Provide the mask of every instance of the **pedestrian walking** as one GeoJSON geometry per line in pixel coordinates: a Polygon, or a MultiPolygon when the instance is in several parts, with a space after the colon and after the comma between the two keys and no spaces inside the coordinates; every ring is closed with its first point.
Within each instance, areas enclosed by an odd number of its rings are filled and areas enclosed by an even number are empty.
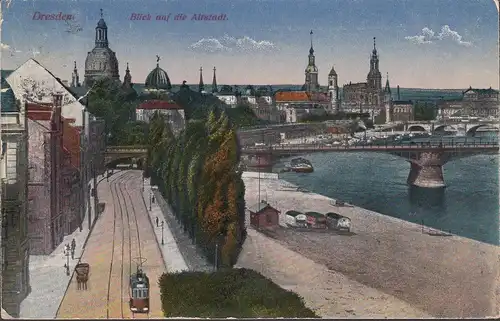
{"type": "Polygon", "coordinates": [[[153,194],[152,199],[152,203],[155,203],[155,197],[153,194]]]}
{"type": "Polygon", "coordinates": [[[74,238],[73,237],[71,244],[71,254],[73,260],[74,258],[74,257],[76,246],[76,242],[74,238]]]}
{"type": "Polygon", "coordinates": [[[158,228],[159,226],[159,220],[157,216],[156,218],[156,224],[158,228]]]}

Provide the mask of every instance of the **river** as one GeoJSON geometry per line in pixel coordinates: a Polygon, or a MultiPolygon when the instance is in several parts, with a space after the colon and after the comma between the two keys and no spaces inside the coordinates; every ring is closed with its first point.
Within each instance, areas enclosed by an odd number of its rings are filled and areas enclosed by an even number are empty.
{"type": "MultiPolygon", "coordinates": [[[[315,172],[306,174],[288,172],[279,174],[280,178],[320,194],[345,201],[367,209],[398,218],[443,230],[465,237],[492,244],[499,245],[499,205],[498,158],[494,155],[477,155],[459,159],[453,159],[443,166],[443,170],[447,187],[443,189],[425,189],[407,186],[406,182],[410,167],[409,163],[402,158],[388,154],[368,152],[351,153],[347,152],[332,152],[330,153],[315,153],[303,155],[314,164],[315,172]]],[[[273,171],[278,172],[290,158],[285,158],[273,167],[273,171]]]]}

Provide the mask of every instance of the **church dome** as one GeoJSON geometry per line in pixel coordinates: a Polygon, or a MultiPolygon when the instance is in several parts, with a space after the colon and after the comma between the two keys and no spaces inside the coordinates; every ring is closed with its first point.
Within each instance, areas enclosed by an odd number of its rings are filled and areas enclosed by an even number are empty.
{"type": "Polygon", "coordinates": [[[86,76],[97,76],[108,77],[118,79],[119,77],[118,61],[115,53],[110,48],[107,47],[103,48],[95,48],[90,52],[89,52],[85,61],[85,72],[86,76]]]}
{"type": "Polygon", "coordinates": [[[329,74],[329,76],[337,76],[337,74],[333,66],[329,74]]]}
{"type": "Polygon", "coordinates": [[[170,80],[166,71],[159,67],[159,66],[158,62],[156,68],[151,71],[148,75],[145,82],[145,86],[146,88],[157,89],[164,89],[169,90],[172,88],[170,80]]]}
{"type": "Polygon", "coordinates": [[[118,61],[115,52],[109,48],[108,35],[108,30],[104,19],[102,18],[103,14],[101,8],[101,18],[96,26],[95,39],[95,46],[93,50],[88,53],[85,62],[85,71],[84,80],[85,86],[90,87],[94,84],[97,79],[102,78],[111,78],[119,81],[119,76],[118,61]]]}
{"type": "Polygon", "coordinates": [[[100,28],[107,29],[107,26],[103,18],[101,18],[98,22],[97,27],[100,28]]]}

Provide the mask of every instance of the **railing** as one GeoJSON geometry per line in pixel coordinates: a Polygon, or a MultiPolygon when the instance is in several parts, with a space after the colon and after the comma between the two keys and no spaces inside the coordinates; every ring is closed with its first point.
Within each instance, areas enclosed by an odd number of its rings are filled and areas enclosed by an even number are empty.
{"type": "Polygon", "coordinates": [[[412,142],[405,144],[390,142],[383,144],[376,144],[342,145],[338,145],[328,146],[324,144],[299,144],[291,146],[279,145],[264,147],[251,146],[242,148],[242,152],[251,152],[262,153],[275,151],[280,152],[311,151],[356,151],[360,150],[373,151],[409,150],[420,150],[437,149],[441,150],[452,149],[498,149],[499,145],[498,142],[485,141],[463,142],[448,141],[448,142],[429,141],[427,142],[412,142]]]}

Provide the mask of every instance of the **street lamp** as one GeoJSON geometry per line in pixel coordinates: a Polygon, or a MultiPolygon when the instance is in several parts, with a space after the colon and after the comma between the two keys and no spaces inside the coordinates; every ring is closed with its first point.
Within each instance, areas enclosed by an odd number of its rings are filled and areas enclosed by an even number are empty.
{"type": "Polygon", "coordinates": [[[164,245],[164,233],[163,235],[164,227],[164,221],[162,221],[161,224],[161,229],[162,233],[161,244],[164,245]]]}
{"type": "Polygon", "coordinates": [[[69,244],[66,244],[64,253],[67,258],[67,261],[64,267],[66,268],[66,275],[68,276],[70,275],[69,260],[70,252],[70,248],[69,244]]]}
{"type": "Polygon", "coordinates": [[[218,239],[216,242],[215,254],[214,271],[217,271],[218,269],[218,248],[219,244],[218,243],[218,239]]]}

